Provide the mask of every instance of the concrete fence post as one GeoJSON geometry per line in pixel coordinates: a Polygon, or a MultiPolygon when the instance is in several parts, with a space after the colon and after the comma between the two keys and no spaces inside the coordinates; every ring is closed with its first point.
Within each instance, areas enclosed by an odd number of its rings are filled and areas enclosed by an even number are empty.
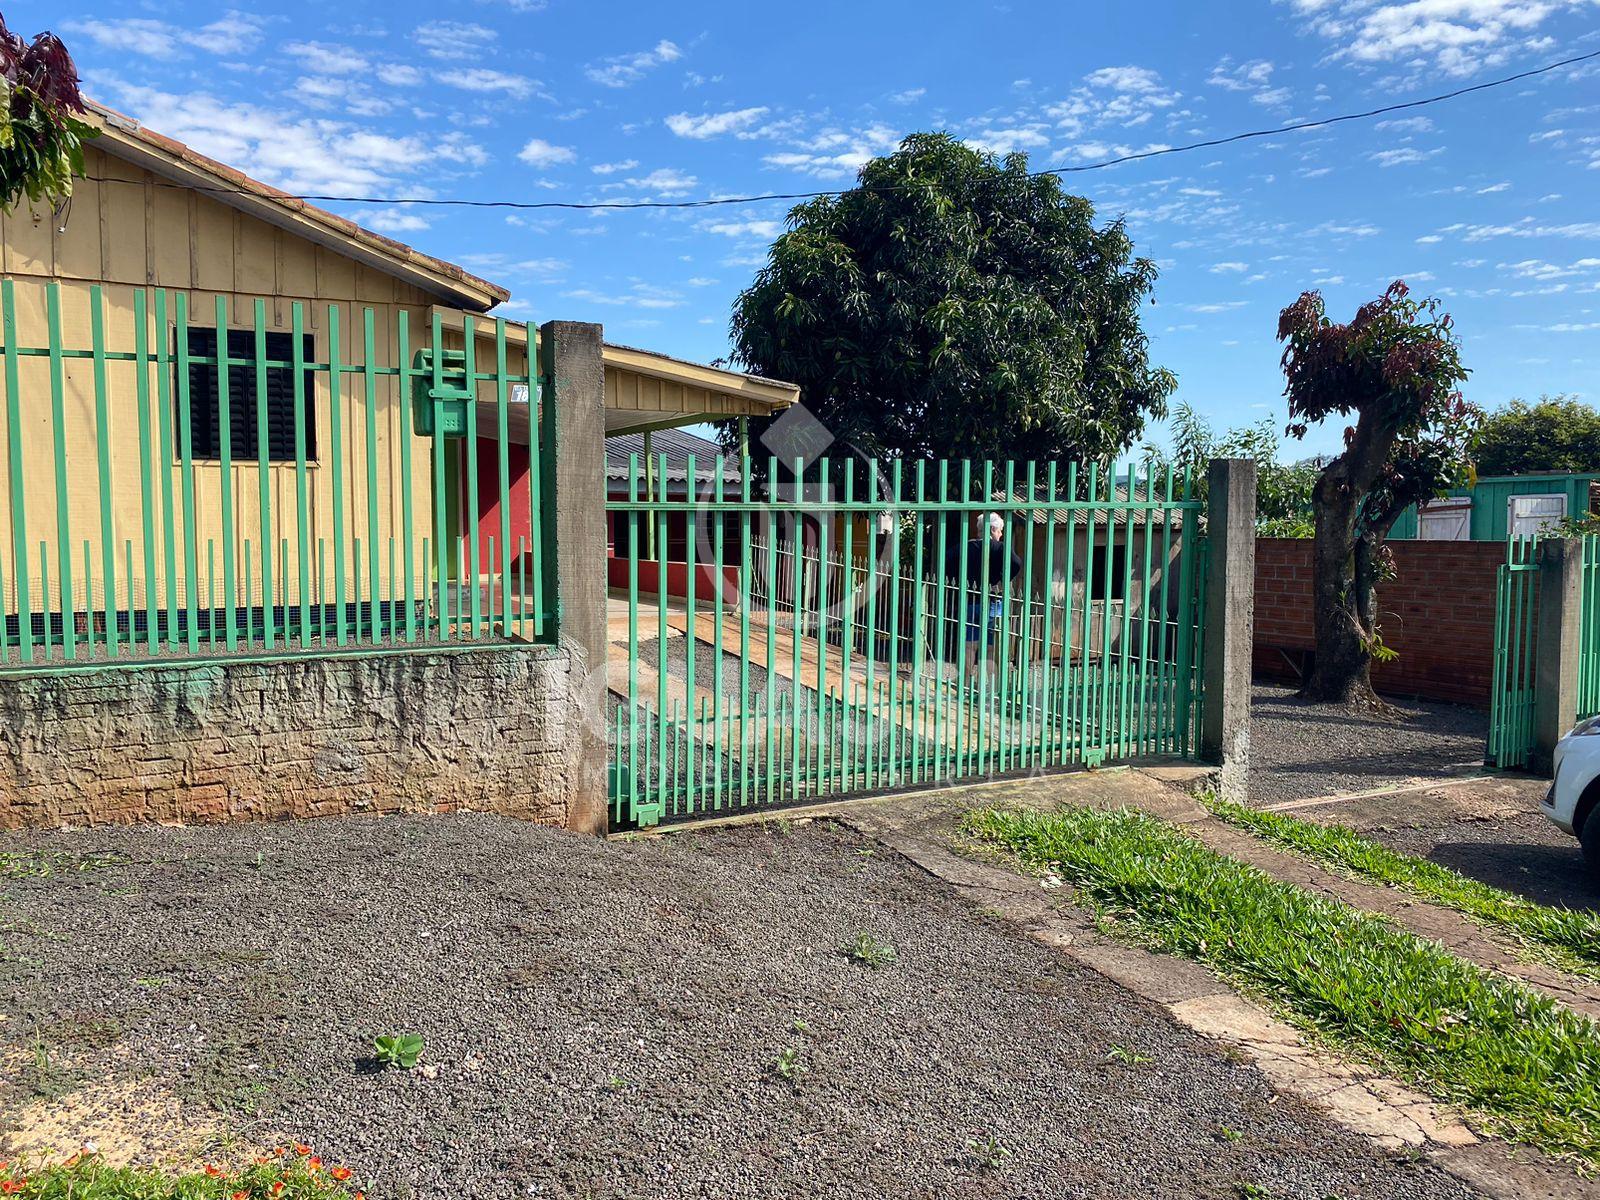
{"type": "Polygon", "coordinates": [[[1576,723],[1579,680],[1579,654],[1582,629],[1582,540],[1573,538],[1547,538],[1538,543],[1538,593],[1534,682],[1535,687],[1534,726],[1535,742],[1529,765],[1535,773],[1550,773],[1555,745],[1576,723]]]}
{"type": "Polygon", "coordinates": [[[1206,625],[1201,635],[1205,652],[1200,745],[1201,758],[1221,767],[1221,789],[1225,795],[1242,796],[1248,771],[1254,602],[1257,471],[1255,461],[1247,459],[1214,459],[1208,471],[1207,533],[1210,549],[1209,572],[1206,581],[1206,625]]]}
{"type": "Polygon", "coordinates": [[[572,664],[569,700],[573,742],[568,747],[567,827],[576,831],[603,834],[608,826],[608,754],[605,699],[607,638],[604,377],[601,325],[553,320],[540,327],[540,374],[553,390],[554,407],[541,414],[541,472],[545,487],[552,488],[553,536],[547,538],[546,564],[553,559],[556,631],[560,645],[570,653],[572,664]]]}

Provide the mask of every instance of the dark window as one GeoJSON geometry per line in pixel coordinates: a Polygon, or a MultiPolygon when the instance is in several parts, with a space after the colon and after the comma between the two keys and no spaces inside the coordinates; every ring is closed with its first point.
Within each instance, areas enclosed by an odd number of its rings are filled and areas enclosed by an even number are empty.
{"type": "MultiPolygon", "coordinates": [[[[228,330],[227,341],[229,359],[228,385],[231,456],[235,462],[259,460],[256,353],[256,336],[253,330],[228,330]]],[[[217,365],[191,362],[189,369],[190,428],[193,459],[214,461],[221,459],[221,429],[217,365]]],[[[292,367],[273,365],[264,370],[268,460],[278,462],[296,460],[293,383],[292,367]]],[[[308,461],[318,457],[314,402],[314,371],[304,370],[305,452],[308,461]]],[[[217,350],[217,331],[209,328],[188,329],[188,351],[191,356],[215,358],[217,350]]],[[[286,364],[292,359],[293,334],[284,332],[265,333],[266,360],[286,364]]],[[[310,361],[315,343],[309,333],[303,339],[303,358],[310,361]]],[[[175,395],[174,404],[181,420],[181,405],[175,395]]]]}

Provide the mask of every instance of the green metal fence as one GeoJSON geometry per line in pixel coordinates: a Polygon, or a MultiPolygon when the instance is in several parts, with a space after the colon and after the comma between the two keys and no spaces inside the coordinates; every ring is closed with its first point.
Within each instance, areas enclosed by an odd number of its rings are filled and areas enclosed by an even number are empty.
{"type": "MultiPolygon", "coordinates": [[[[1537,553],[1540,537],[1509,538],[1506,562],[1498,568],[1490,722],[1485,762],[1506,769],[1528,766],[1535,743],[1536,665],[1540,574],[1537,553]]],[[[1581,584],[1582,590],[1577,706],[1579,720],[1600,714],[1600,536],[1582,536],[1581,584]]]]}
{"type": "Polygon", "coordinates": [[[753,462],[687,463],[687,488],[669,487],[664,457],[651,496],[637,455],[630,462],[626,498],[609,502],[615,557],[626,562],[626,585],[612,596],[611,726],[613,822],[640,826],[701,814],[1144,755],[1188,755],[1197,738],[1205,548],[1192,481],[1167,469],[1108,479],[1095,467],[957,462],[819,462],[810,475],[768,459],[759,484],[753,462]]]}
{"type": "Polygon", "coordinates": [[[544,486],[553,405],[541,406],[538,372],[527,367],[536,341],[527,326],[461,314],[216,296],[205,300],[165,290],[31,287],[0,280],[0,356],[9,479],[0,503],[0,666],[43,669],[174,656],[307,653],[390,643],[541,639],[549,626],[555,560],[544,486]]]}
{"type": "Polygon", "coordinates": [[[1537,537],[1512,537],[1507,542],[1507,559],[1497,570],[1494,662],[1491,686],[1490,726],[1485,761],[1490,765],[1508,769],[1526,765],[1534,745],[1535,661],[1538,595],[1537,537]]]}

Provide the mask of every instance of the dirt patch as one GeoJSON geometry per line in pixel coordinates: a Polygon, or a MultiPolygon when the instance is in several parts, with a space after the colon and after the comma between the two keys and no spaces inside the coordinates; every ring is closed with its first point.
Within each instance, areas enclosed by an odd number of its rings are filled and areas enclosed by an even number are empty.
{"type": "Polygon", "coordinates": [[[89,1079],[90,1070],[104,1074],[104,1060],[94,1063],[59,1050],[46,1057],[38,1051],[31,1054],[10,1050],[0,1057],[0,1074],[11,1083],[1,1088],[0,1150],[6,1157],[25,1156],[33,1160],[62,1158],[88,1145],[113,1165],[142,1162],[185,1168],[216,1152],[229,1141],[214,1113],[188,1106],[160,1084],[138,1080],[138,1067],[125,1061],[111,1078],[89,1079]]]}

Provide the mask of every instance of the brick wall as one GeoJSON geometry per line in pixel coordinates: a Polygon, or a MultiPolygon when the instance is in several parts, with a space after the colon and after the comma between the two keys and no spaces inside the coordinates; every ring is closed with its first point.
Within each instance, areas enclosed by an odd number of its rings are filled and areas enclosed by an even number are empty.
{"type": "Polygon", "coordinates": [[[488,810],[559,825],[573,823],[568,801],[584,689],[574,685],[573,650],[541,646],[460,651],[392,652],[259,663],[212,662],[133,669],[95,669],[69,675],[15,674],[0,679],[0,829],[140,822],[198,822],[307,816],[351,812],[488,810]]]}
{"type": "MultiPolygon", "coordinates": [[[[1496,572],[1507,552],[1501,542],[1389,542],[1395,558],[1396,578],[1379,589],[1380,629],[1384,642],[1400,655],[1394,663],[1374,664],[1373,679],[1377,691],[1399,697],[1418,697],[1487,706],[1491,684],[1496,572]]],[[[1257,539],[1254,664],[1257,675],[1293,681],[1298,677],[1286,657],[1303,668],[1312,647],[1312,542],[1308,539],[1257,539]]]]}

